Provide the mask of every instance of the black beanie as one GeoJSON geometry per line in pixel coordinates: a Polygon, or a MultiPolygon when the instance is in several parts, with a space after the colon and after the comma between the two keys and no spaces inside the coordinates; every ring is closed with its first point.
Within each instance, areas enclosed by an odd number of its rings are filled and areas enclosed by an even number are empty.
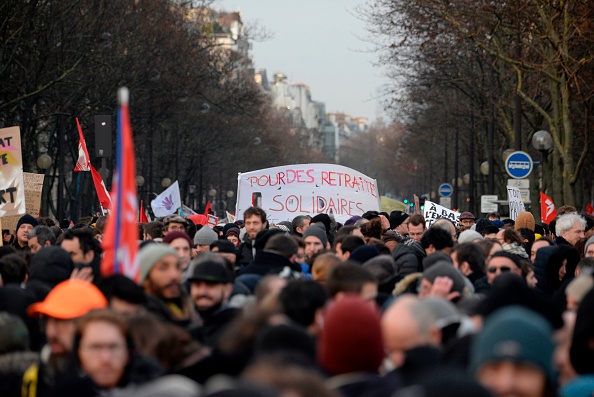
{"type": "Polygon", "coordinates": [[[32,225],[34,227],[38,226],[38,222],[33,216],[29,214],[25,214],[18,220],[17,225],[15,231],[16,229],[17,232],[21,225],[26,224],[32,225]]]}
{"type": "Polygon", "coordinates": [[[69,254],[63,249],[58,246],[49,246],[41,249],[35,254],[32,257],[30,269],[30,280],[38,280],[50,285],[55,286],[61,282],[69,279],[73,270],[73,263],[69,254]]]}
{"type": "Polygon", "coordinates": [[[394,229],[402,224],[409,216],[408,214],[402,211],[392,211],[390,214],[389,218],[390,228],[394,229]]]}

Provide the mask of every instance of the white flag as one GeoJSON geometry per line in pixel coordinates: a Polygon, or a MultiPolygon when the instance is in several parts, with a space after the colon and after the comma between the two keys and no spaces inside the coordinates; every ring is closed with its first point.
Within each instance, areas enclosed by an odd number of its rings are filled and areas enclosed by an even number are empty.
{"type": "Polygon", "coordinates": [[[169,187],[153,200],[151,201],[151,205],[153,212],[156,217],[163,217],[175,213],[182,205],[179,188],[178,181],[176,181],[169,187]]]}

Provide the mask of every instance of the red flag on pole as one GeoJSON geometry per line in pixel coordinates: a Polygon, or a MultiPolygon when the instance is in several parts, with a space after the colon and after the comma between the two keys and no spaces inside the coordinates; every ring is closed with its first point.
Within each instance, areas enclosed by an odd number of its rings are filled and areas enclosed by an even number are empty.
{"type": "Polygon", "coordinates": [[[211,205],[210,199],[209,202],[208,200],[205,208],[204,215],[204,216],[208,217],[210,213],[211,205]]]}
{"type": "Polygon", "coordinates": [[[138,282],[140,273],[137,256],[138,246],[137,202],[135,156],[128,106],[129,90],[123,86],[118,92],[118,99],[120,106],[118,113],[116,155],[116,166],[112,191],[113,200],[111,210],[111,214],[107,222],[103,242],[104,255],[101,265],[101,275],[108,276],[114,274],[122,274],[138,282]]]}
{"type": "Polygon", "coordinates": [[[594,209],[590,202],[588,202],[586,206],[585,212],[589,215],[593,215],[594,213],[594,209]]]}
{"type": "Polygon", "coordinates": [[[87,149],[83,132],[77,117],[76,119],[79,135],[79,144],[78,148],[79,156],[73,172],[87,171],[91,171],[92,177],[97,195],[100,203],[102,207],[108,209],[111,205],[111,198],[100,175],[90,162],[90,158],[87,149]]]}
{"type": "Polygon", "coordinates": [[[557,213],[555,205],[552,199],[542,192],[540,192],[540,199],[541,219],[543,223],[549,224],[557,217],[557,213]]]}
{"type": "Polygon", "coordinates": [[[142,223],[149,223],[148,218],[144,209],[144,205],[143,200],[140,201],[139,218],[139,222],[142,223]]]}

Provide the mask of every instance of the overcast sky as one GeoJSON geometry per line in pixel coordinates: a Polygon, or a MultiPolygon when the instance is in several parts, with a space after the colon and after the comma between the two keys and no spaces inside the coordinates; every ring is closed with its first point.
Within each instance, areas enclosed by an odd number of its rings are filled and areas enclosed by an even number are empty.
{"type": "Polygon", "coordinates": [[[375,54],[369,51],[371,45],[363,40],[368,36],[363,22],[356,17],[355,6],[362,4],[365,0],[219,0],[214,7],[230,11],[240,10],[244,23],[258,23],[275,36],[264,42],[254,42],[251,54],[256,70],[263,68],[267,69],[269,80],[275,72],[281,72],[288,76],[291,83],[302,83],[309,86],[313,100],[325,102],[327,112],[344,112],[354,117],[361,116],[366,117],[371,121],[385,114],[377,97],[381,87],[386,81],[381,75],[381,70],[372,65],[376,58],[375,54]]]}

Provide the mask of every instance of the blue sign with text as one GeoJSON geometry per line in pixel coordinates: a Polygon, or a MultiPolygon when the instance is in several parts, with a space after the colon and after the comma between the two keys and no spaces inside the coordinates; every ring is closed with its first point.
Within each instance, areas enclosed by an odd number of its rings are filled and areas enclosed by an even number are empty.
{"type": "Polygon", "coordinates": [[[453,187],[452,185],[447,183],[444,183],[439,186],[439,190],[438,191],[440,196],[443,197],[450,197],[453,193],[453,187]]]}
{"type": "Polygon", "coordinates": [[[528,153],[521,151],[517,151],[510,154],[507,158],[505,162],[505,168],[507,173],[513,178],[517,179],[521,179],[525,178],[530,175],[533,167],[533,163],[532,159],[528,153]]]}

